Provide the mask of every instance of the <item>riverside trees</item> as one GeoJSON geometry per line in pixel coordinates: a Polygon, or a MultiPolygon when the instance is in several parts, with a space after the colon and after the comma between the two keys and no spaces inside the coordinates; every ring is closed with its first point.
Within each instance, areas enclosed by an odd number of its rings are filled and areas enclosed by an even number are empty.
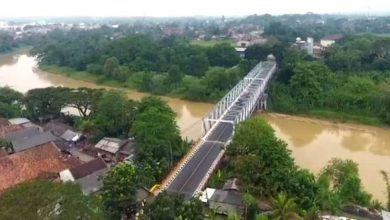
{"type": "MultiPolygon", "coordinates": [[[[99,30],[82,31],[73,30],[68,32],[56,31],[48,34],[45,40],[38,43],[31,52],[38,57],[41,65],[54,65],[70,67],[77,70],[86,71],[99,77],[99,81],[113,80],[126,86],[160,95],[170,93],[189,99],[211,101],[218,100],[230,87],[220,92],[218,88],[208,88],[207,94],[192,94],[197,91],[199,79],[207,83],[208,77],[204,77],[210,68],[219,66],[226,77],[230,76],[230,68],[237,65],[240,59],[232,45],[222,43],[208,48],[192,45],[187,41],[177,38],[159,38],[155,39],[150,36],[133,34],[127,37],[116,39],[106,39],[109,34],[103,29],[99,30]]],[[[220,84],[224,83],[223,78],[218,78],[220,84]]],[[[237,80],[236,76],[232,79],[237,80]]]]}
{"type": "Polygon", "coordinates": [[[231,144],[227,149],[227,165],[221,168],[224,172],[224,178],[237,177],[240,181],[245,192],[249,193],[258,198],[277,198],[278,204],[274,207],[279,210],[281,219],[288,218],[285,216],[298,214],[302,216],[307,216],[318,215],[318,210],[336,213],[340,211],[345,204],[356,204],[368,207],[372,206],[371,196],[363,189],[359,175],[357,164],[349,160],[343,160],[335,159],[330,162],[317,177],[307,170],[302,169],[295,165],[294,161],[287,147],[286,143],[275,137],[273,129],[262,119],[258,117],[254,117],[238,125],[231,144]]]}

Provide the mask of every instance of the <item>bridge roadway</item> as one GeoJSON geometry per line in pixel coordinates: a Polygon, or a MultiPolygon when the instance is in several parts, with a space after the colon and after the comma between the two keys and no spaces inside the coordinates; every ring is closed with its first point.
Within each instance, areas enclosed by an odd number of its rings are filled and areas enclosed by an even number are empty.
{"type": "MultiPolygon", "coordinates": [[[[221,120],[217,123],[215,125],[203,139],[197,150],[170,182],[166,189],[169,192],[178,192],[188,198],[194,196],[202,185],[207,174],[212,168],[215,161],[219,159],[219,155],[223,155],[226,145],[233,135],[234,130],[234,126],[247,103],[253,101],[254,91],[264,88],[264,79],[269,79],[268,74],[272,74],[274,69],[275,63],[269,63],[265,65],[254,74],[249,73],[247,77],[251,76],[251,81],[220,117],[221,120]]],[[[250,113],[254,112],[253,108],[250,113]]]]}

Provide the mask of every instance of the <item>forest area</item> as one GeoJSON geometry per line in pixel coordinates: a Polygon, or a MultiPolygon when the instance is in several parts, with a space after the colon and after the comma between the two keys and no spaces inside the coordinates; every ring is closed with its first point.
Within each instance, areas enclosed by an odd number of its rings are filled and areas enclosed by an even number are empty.
{"type": "Polygon", "coordinates": [[[158,95],[172,95],[187,99],[201,101],[216,101],[221,97],[246,73],[248,66],[245,62],[239,65],[240,59],[232,46],[226,43],[207,48],[190,44],[190,42],[183,39],[174,37],[154,39],[150,36],[137,34],[112,40],[99,31],[75,31],[67,32],[55,31],[49,34],[32,50],[32,54],[36,55],[41,65],[45,66],[50,65],[68,67],[78,71],[85,71],[97,77],[100,84],[110,80],[121,86],[158,95]]]}

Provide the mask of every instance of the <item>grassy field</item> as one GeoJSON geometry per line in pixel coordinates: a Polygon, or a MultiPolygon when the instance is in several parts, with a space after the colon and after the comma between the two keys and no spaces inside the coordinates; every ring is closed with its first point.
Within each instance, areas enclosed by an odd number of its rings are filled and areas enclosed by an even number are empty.
{"type": "Polygon", "coordinates": [[[192,40],[191,43],[192,45],[196,45],[204,47],[211,47],[215,45],[215,44],[222,43],[227,43],[233,46],[234,46],[234,41],[231,39],[222,39],[224,40],[220,39],[219,40],[213,39],[215,40],[192,40]]]}

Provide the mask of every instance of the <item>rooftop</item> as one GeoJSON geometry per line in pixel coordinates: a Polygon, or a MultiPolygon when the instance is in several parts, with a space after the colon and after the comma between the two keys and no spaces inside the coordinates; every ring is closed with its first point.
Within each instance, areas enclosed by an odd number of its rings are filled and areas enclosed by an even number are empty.
{"type": "Polygon", "coordinates": [[[90,194],[99,191],[103,186],[103,177],[109,170],[109,168],[107,167],[102,169],[101,169],[86,176],[76,180],[75,182],[80,185],[81,188],[84,194],[90,194]]]}
{"type": "Polygon", "coordinates": [[[345,37],[341,34],[333,34],[335,35],[330,35],[322,38],[321,40],[332,40],[334,41],[339,40],[345,37]]]}
{"type": "Polygon", "coordinates": [[[49,132],[42,132],[44,133],[39,133],[35,135],[29,136],[25,136],[25,137],[14,140],[12,140],[13,148],[15,152],[19,152],[22,151],[47,143],[55,141],[57,138],[49,132]]]}
{"type": "Polygon", "coordinates": [[[26,118],[11,118],[13,119],[9,119],[10,124],[22,125],[23,124],[30,123],[30,120],[26,118]]]}
{"type": "Polygon", "coordinates": [[[100,158],[97,158],[93,160],[80,165],[72,168],[70,169],[69,170],[75,180],[76,180],[89,175],[95,172],[106,168],[107,167],[105,162],[100,158]]]}
{"type": "Polygon", "coordinates": [[[47,177],[55,174],[64,169],[78,165],[80,163],[77,159],[70,157],[65,157],[61,154],[53,143],[49,143],[42,145],[28,151],[21,152],[6,156],[0,158],[0,192],[1,192],[17,184],[40,177],[47,177]]]}
{"type": "Polygon", "coordinates": [[[66,141],[72,141],[74,142],[79,140],[81,136],[81,134],[73,131],[71,130],[66,130],[61,136],[61,138],[65,140],[66,141]]]}
{"type": "Polygon", "coordinates": [[[24,128],[14,131],[16,132],[11,132],[6,135],[5,134],[5,139],[9,141],[14,141],[20,139],[26,138],[32,136],[33,136],[39,133],[39,129],[35,127],[27,127],[29,128],[24,128]]]}
{"type": "Polygon", "coordinates": [[[23,127],[19,125],[7,125],[5,126],[0,126],[0,138],[4,138],[10,133],[16,132],[16,131],[24,129],[23,128],[23,127]]]}
{"type": "Polygon", "coordinates": [[[116,154],[119,150],[121,146],[122,140],[115,138],[110,138],[106,137],[102,139],[95,145],[95,148],[100,149],[107,152],[114,154],[116,154]]]}
{"type": "Polygon", "coordinates": [[[210,198],[209,200],[212,201],[216,202],[229,204],[236,205],[240,206],[243,205],[242,196],[240,193],[233,191],[227,191],[216,189],[210,198]]]}

